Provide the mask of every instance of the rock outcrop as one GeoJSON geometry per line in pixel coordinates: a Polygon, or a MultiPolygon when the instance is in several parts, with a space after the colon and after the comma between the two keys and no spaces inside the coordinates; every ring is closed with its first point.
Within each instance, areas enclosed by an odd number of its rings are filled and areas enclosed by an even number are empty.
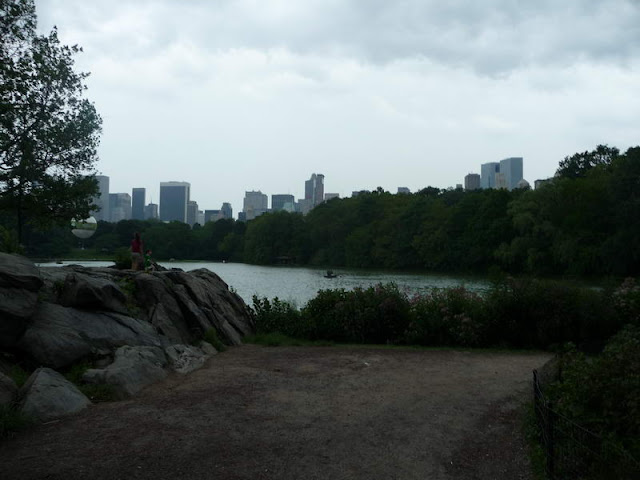
{"type": "Polygon", "coordinates": [[[49,368],[38,368],[29,378],[25,384],[20,390],[21,403],[20,408],[23,413],[37,420],[46,421],[77,412],[89,406],[92,402],[78,390],[76,386],[59,373],[49,368]]]}
{"type": "MultiPolygon", "coordinates": [[[[0,352],[7,351],[29,365],[48,367],[38,371],[39,378],[29,380],[30,390],[44,382],[54,383],[49,368],[64,369],[81,361],[102,367],[89,370],[84,378],[87,383],[110,383],[122,397],[132,395],[145,386],[166,376],[168,371],[187,373],[203,365],[206,359],[217,352],[211,345],[201,342],[206,332],[213,329],[221,340],[228,345],[239,345],[244,336],[253,332],[254,326],[246,305],[217,275],[205,269],[188,272],[168,270],[147,273],[107,268],[88,268],[75,265],[60,267],[38,268],[26,258],[0,253],[0,352]]],[[[18,394],[8,386],[2,398],[13,395],[14,401],[27,394],[23,387],[18,394]]],[[[21,403],[29,410],[35,401],[25,399],[21,403]]]]}

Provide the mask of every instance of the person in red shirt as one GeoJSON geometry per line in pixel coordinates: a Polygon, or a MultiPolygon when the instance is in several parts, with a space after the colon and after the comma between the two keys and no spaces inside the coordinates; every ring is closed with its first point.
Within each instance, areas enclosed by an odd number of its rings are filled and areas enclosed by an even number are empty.
{"type": "Polygon", "coordinates": [[[132,238],[131,246],[132,270],[142,270],[143,266],[143,246],[140,234],[136,232],[133,239],[132,238]]]}

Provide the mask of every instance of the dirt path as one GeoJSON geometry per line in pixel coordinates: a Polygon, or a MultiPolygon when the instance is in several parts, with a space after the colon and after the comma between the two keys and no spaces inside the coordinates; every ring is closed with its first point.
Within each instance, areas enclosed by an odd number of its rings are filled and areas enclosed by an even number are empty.
{"type": "Polygon", "coordinates": [[[528,465],[519,431],[518,408],[528,395],[532,369],[541,366],[549,357],[545,354],[510,354],[339,347],[268,348],[248,345],[232,349],[211,359],[206,367],[187,376],[175,376],[146,390],[133,400],[97,405],[76,416],[36,428],[0,445],[0,479],[365,479],[529,479],[528,465]]]}

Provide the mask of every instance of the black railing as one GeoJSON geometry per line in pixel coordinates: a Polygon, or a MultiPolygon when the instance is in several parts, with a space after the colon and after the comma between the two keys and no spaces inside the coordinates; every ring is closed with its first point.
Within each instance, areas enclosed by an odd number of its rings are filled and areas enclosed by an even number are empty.
{"type": "Polygon", "coordinates": [[[540,440],[544,450],[546,459],[545,471],[548,479],[555,480],[593,479],[602,480],[640,480],[640,463],[623,450],[607,442],[600,436],[595,434],[554,410],[552,402],[545,398],[538,373],[535,369],[533,375],[534,409],[540,436],[540,440]]]}

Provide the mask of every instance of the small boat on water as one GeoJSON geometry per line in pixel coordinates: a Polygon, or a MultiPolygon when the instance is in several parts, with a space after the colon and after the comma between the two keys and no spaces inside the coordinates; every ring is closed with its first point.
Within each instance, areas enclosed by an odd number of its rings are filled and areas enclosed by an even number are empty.
{"type": "Polygon", "coordinates": [[[335,278],[339,275],[333,274],[335,273],[331,270],[327,270],[325,275],[323,276],[326,278],[335,278]]]}

